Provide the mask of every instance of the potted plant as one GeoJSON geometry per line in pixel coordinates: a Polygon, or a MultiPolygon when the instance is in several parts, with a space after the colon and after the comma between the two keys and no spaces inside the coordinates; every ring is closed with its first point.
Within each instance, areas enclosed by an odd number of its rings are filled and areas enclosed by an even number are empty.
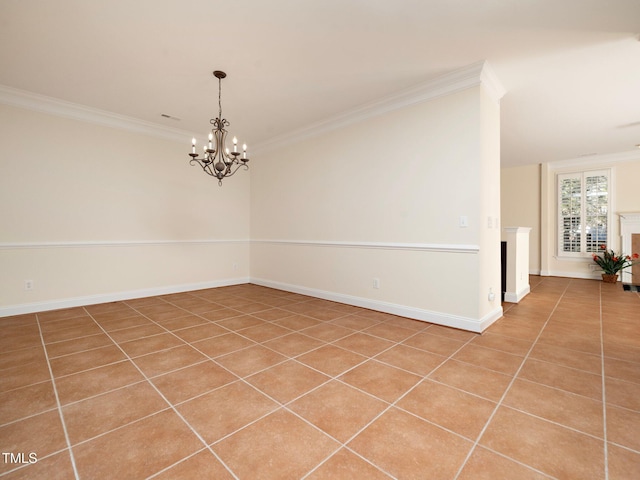
{"type": "Polygon", "coordinates": [[[593,261],[601,267],[604,273],[602,275],[603,281],[609,283],[613,283],[617,282],[618,272],[623,269],[631,266],[640,262],[634,260],[639,259],[639,253],[634,253],[631,255],[617,255],[612,249],[608,251],[606,245],[602,244],[599,248],[603,251],[602,255],[592,254],[593,261]]]}

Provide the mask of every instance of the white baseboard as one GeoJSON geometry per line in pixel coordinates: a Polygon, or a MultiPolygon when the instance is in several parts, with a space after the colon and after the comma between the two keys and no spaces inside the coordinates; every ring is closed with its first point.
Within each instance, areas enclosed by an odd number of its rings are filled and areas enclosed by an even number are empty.
{"type": "Polygon", "coordinates": [[[601,279],[601,276],[598,272],[597,274],[591,273],[570,272],[554,271],[549,271],[545,270],[540,272],[540,276],[547,276],[568,278],[589,279],[593,280],[597,280],[601,279]]]}
{"type": "Polygon", "coordinates": [[[427,322],[460,329],[480,333],[501,317],[504,311],[501,306],[479,319],[459,316],[375,300],[300,286],[264,279],[251,277],[250,282],[254,284],[314,297],[378,311],[427,322]]]}
{"type": "Polygon", "coordinates": [[[526,287],[522,289],[518,292],[505,292],[505,302],[513,303],[517,303],[528,294],[530,293],[530,285],[527,285],[526,287]]]}
{"type": "Polygon", "coordinates": [[[158,287],[131,291],[102,294],[45,301],[1,307],[0,308],[0,318],[9,316],[33,313],[52,310],[82,306],[154,296],[193,291],[203,289],[249,283],[249,278],[243,276],[242,278],[226,279],[206,282],[158,287]]]}

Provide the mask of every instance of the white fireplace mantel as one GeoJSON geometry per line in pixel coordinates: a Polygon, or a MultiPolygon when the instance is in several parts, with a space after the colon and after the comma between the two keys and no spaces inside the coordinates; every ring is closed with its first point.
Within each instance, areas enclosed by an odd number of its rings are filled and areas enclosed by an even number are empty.
{"type": "MultiPolygon", "coordinates": [[[[621,244],[621,252],[627,254],[632,254],[632,234],[640,234],[640,212],[628,212],[619,214],[620,220],[620,233],[622,241],[621,244]]],[[[624,269],[622,272],[622,281],[628,283],[633,283],[630,269],[624,269]]]]}

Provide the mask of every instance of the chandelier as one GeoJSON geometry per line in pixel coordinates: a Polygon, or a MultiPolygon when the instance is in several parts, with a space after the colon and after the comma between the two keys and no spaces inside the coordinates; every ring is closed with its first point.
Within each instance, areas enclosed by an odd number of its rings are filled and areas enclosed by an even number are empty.
{"type": "Polygon", "coordinates": [[[221,80],[226,77],[226,73],[217,70],[212,73],[218,79],[219,85],[219,95],[218,99],[219,109],[219,114],[217,118],[209,120],[213,127],[208,137],[208,144],[204,145],[203,157],[199,157],[196,151],[196,139],[192,138],[192,152],[188,155],[191,157],[190,164],[193,166],[195,161],[201,166],[205,173],[218,179],[219,186],[222,186],[222,179],[233,175],[241,167],[248,171],[247,144],[242,145],[242,153],[238,152],[237,138],[233,136],[233,152],[224,146],[227,133],[226,129],[230,124],[227,120],[222,117],[221,96],[221,80]]]}

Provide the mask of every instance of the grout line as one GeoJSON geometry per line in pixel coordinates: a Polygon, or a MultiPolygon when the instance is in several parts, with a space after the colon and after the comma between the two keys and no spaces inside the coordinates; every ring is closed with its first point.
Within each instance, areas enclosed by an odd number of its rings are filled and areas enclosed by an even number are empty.
{"type": "MultiPolygon", "coordinates": [[[[216,359],[207,355],[202,352],[192,343],[185,340],[176,335],[175,330],[169,330],[168,328],[136,310],[136,307],[129,307],[137,311],[137,313],[142,315],[149,320],[160,327],[164,330],[180,340],[182,344],[187,345],[205,357],[202,361],[182,367],[177,368],[168,372],[164,372],[153,376],[148,376],[137,366],[132,357],[122,350],[119,343],[115,342],[111,336],[102,326],[98,321],[97,322],[89,312],[89,315],[92,319],[115,345],[122,351],[128,360],[142,375],[144,379],[134,383],[136,384],[146,382],[151,385],[167,403],[168,407],[163,409],[159,412],[155,412],[146,416],[111,430],[109,432],[105,432],[95,437],[79,442],[76,445],[90,441],[99,436],[105,435],[113,431],[127,426],[154,415],[158,413],[167,411],[171,409],[176,413],[191,430],[202,442],[205,446],[195,452],[188,455],[172,464],[160,471],[153,473],[150,478],[154,478],[164,472],[168,471],[173,467],[186,461],[198,454],[208,449],[227,469],[236,479],[237,477],[231,470],[222,460],[221,458],[217,456],[211,447],[212,446],[222,441],[232,435],[252,425],[270,415],[280,410],[288,412],[294,415],[318,431],[337,442],[339,445],[337,449],[331,453],[323,460],[314,466],[310,471],[305,474],[303,478],[306,478],[331,459],[343,448],[350,452],[374,467],[378,470],[386,475],[390,475],[393,479],[393,476],[387,472],[386,472],[366,458],[361,456],[358,452],[352,450],[346,445],[359,435],[374,422],[392,408],[396,408],[413,416],[421,420],[434,425],[464,439],[469,442],[473,443],[471,448],[459,469],[455,477],[456,479],[461,475],[463,470],[467,465],[474,451],[478,448],[487,450],[493,452],[493,453],[510,460],[542,475],[551,478],[548,474],[540,471],[530,465],[525,464],[504,454],[495,451],[490,448],[480,444],[481,439],[490,425],[498,411],[500,407],[510,408],[528,415],[563,427],[594,438],[602,441],[602,439],[585,432],[580,431],[568,426],[561,424],[555,422],[515,408],[506,406],[503,403],[514,384],[524,366],[525,362],[529,359],[534,359],[531,355],[533,350],[538,343],[541,336],[549,324],[552,318],[552,316],[557,310],[562,302],[566,299],[566,295],[569,290],[571,284],[571,280],[566,284],[564,289],[544,323],[541,327],[535,339],[524,356],[520,355],[510,354],[522,359],[519,367],[516,372],[512,376],[512,378],[498,402],[491,400],[496,405],[493,411],[475,441],[449,430],[438,424],[430,421],[410,412],[407,411],[396,405],[397,401],[398,402],[412,391],[419,385],[429,380],[437,383],[441,383],[427,377],[432,374],[445,363],[453,358],[454,355],[473,341],[477,336],[472,337],[469,339],[457,350],[447,357],[427,351],[425,352],[443,357],[444,360],[436,367],[430,370],[430,372],[425,375],[415,373],[385,362],[377,358],[388,350],[392,349],[399,345],[405,345],[402,343],[408,339],[398,341],[391,340],[391,345],[384,350],[372,356],[363,355],[364,359],[359,363],[342,372],[335,376],[329,375],[324,372],[319,371],[312,367],[303,363],[299,359],[299,357],[326,346],[333,346],[346,351],[360,354],[352,350],[335,345],[335,343],[341,339],[339,339],[329,342],[306,335],[303,330],[292,330],[280,336],[268,339],[263,342],[258,342],[249,338],[253,344],[247,347],[216,357],[218,359],[230,354],[249,348],[253,346],[259,345],[285,357],[285,359],[277,363],[266,367],[258,372],[252,372],[250,375],[243,377],[235,373],[216,361],[216,359]],[[182,415],[177,411],[175,407],[199,397],[239,381],[247,385],[276,403],[276,405],[274,409],[263,415],[259,418],[245,425],[233,432],[215,441],[210,446],[200,437],[198,433],[182,415]],[[388,404],[378,415],[347,440],[343,443],[333,437],[299,415],[291,410],[290,410],[289,406],[298,399],[320,388],[333,380],[335,380],[356,390],[369,396],[388,404]],[[151,381],[152,378],[185,369],[197,364],[203,363],[211,360],[211,362],[233,375],[236,380],[203,393],[196,396],[175,404],[171,403],[155,386],[151,381]],[[338,379],[342,375],[371,360],[374,360],[380,362],[393,368],[397,368],[417,376],[422,377],[415,385],[405,392],[397,399],[393,402],[387,402],[369,393],[338,379]],[[295,362],[320,373],[328,377],[328,379],[319,385],[312,389],[304,392],[304,393],[293,399],[285,402],[281,402],[276,400],[264,392],[247,381],[246,379],[253,375],[255,375],[287,362],[287,361],[291,360],[295,362]],[[264,344],[268,342],[284,336],[292,334],[295,333],[309,337],[322,342],[322,344],[308,351],[292,356],[277,351],[264,344]]],[[[600,360],[602,376],[602,398],[604,422],[604,458],[605,480],[608,480],[608,449],[606,418],[606,403],[605,380],[605,372],[604,339],[603,332],[604,326],[603,306],[602,291],[601,286],[598,286],[599,298],[599,316],[600,338],[600,360]]],[[[68,447],[57,452],[50,454],[42,458],[48,458],[53,455],[68,450],[70,454],[76,477],[76,479],[79,477],[74,460],[70,441],[66,431],[66,425],[64,421],[62,410],[55,384],[55,379],[54,379],[49,357],[47,352],[42,329],[39,320],[36,315],[36,320],[39,328],[41,345],[45,350],[45,354],[51,379],[53,383],[54,391],[56,396],[57,408],[61,418],[63,429],[64,429],[68,447]]],[[[171,298],[159,298],[165,304],[174,306],[186,312],[187,314],[197,316],[204,319],[207,323],[212,323],[221,327],[228,331],[243,338],[247,338],[242,333],[236,330],[230,330],[217,322],[219,321],[210,320],[200,314],[188,311],[186,308],[172,303],[171,298]]],[[[365,331],[373,326],[370,326],[364,329],[355,330],[344,337],[357,333],[363,333],[370,336],[383,339],[388,341],[390,340],[383,337],[378,337],[365,331]]],[[[415,332],[407,338],[410,338],[421,333],[430,333],[433,335],[437,335],[431,332],[427,332],[428,328],[432,324],[425,322],[426,328],[415,332]]],[[[611,442],[612,445],[615,445],[628,451],[636,453],[640,453],[629,447],[623,445],[619,445],[615,442],[611,442]]],[[[567,393],[584,397],[584,396],[576,393],[566,391],[547,385],[541,384],[548,388],[551,388],[563,391],[567,393]]],[[[239,299],[244,297],[247,298],[248,293],[243,295],[239,293],[237,294],[229,294],[229,295],[239,299]]],[[[352,312],[350,313],[346,313],[338,318],[344,318],[353,315],[358,315],[358,312],[352,312]]],[[[286,310],[286,306],[276,306],[265,304],[268,305],[268,309],[275,308],[286,310]]],[[[265,322],[273,324],[277,321],[282,320],[281,318],[274,320],[259,319],[265,322]]],[[[321,324],[331,324],[334,319],[330,320],[322,320],[314,319],[321,322],[321,324]]],[[[302,300],[288,305],[301,305],[310,300],[302,300]]],[[[252,313],[245,313],[239,312],[239,315],[245,315],[260,318],[252,313]]],[[[588,373],[593,373],[563,365],[566,369],[567,368],[588,373]]],[[[540,282],[532,287],[532,293],[535,288],[542,286],[544,282],[540,282]]],[[[504,353],[508,354],[510,353],[488,347],[480,346],[480,347],[498,351],[504,353]]],[[[108,393],[107,391],[87,398],[93,398],[108,393]]],[[[596,356],[598,354],[591,354],[587,352],[575,351],[588,355],[596,356]]],[[[83,352],[97,349],[102,347],[96,347],[83,350],[83,352]]],[[[194,298],[200,298],[207,301],[211,301],[206,298],[193,295],[194,298]]],[[[116,390],[129,387],[134,384],[130,384],[125,386],[119,387],[116,390]]],[[[507,340],[512,337],[496,334],[507,340]]],[[[480,398],[485,398],[469,392],[465,392],[465,393],[476,396],[480,398]]],[[[292,315],[305,315],[303,314],[291,311],[292,315]]],[[[479,365],[469,364],[470,365],[479,368],[486,368],[479,365]]],[[[450,388],[453,388],[457,390],[464,391],[450,385],[446,385],[450,388]]],[[[542,362],[562,365],[552,362],[548,362],[544,360],[538,360],[542,362]]],[[[161,350],[163,351],[169,350],[172,348],[178,348],[176,347],[171,347],[161,350]]],[[[417,347],[411,347],[409,344],[404,346],[415,349],[417,347]]],[[[62,340],[51,343],[58,343],[68,340],[62,340]]],[[[504,374],[502,372],[498,372],[494,370],[487,369],[491,371],[504,374]]],[[[585,397],[595,401],[599,401],[589,397],[585,397]]],[[[49,411],[53,411],[56,407],[52,407],[49,411]]],[[[635,383],[633,382],[628,382],[623,379],[618,379],[630,383],[635,383]]],[[[94,368],[99,368],[106,365],[102,365],[94,368]]],[[[83,399],[72,403],[87,400],[83,399]]],[[[140,308],[147,307],[142,305],[141,304],[140,308]]],[[[324,308],[321,304],[318,308],[324,308]]],[[[161,305],[161,303],[157,303],[154,305],[161,305]]],[[[61,355],[63,357],[71,354],[61,355]]],[[[531,382],[530,380],[522,379],[523,380],[531,382]]],[[[17,470],[15,469],[10,472],[15,472],[17,470]]],[[[258,299],[256,303],[261,303],[258,299]]],[[[66,375],[72,375],[79,372],[74,372],[76,373],[66,375]]],[[[230,307],[223,307],[226,308],[233,309],[230,307]]],[[[73,352],[77,354],[82,352],[73,352]]],[[[152,352],[147,355],[158,352],[152,352]]],[[[35,382],[39,384],[44,382],[35,382]]],[[[210,337],[211,338],[215,338],[218,336],[210,337]]],[[[566,303],[562,303],[562,305],[566,305],[566,303]]],[[[385,322],[377,322],[379,324],[385,322]]],[[[7,471],[5,474],[11,473],[7,471]]],[[[425,351],[421,349],[416,350],[425,351]]],[[[258,311],[253,313],[259,313],[258,311]]],[[[66,320],[65,318],[60,320],[66,320]]],[[[447,336],[442,338],[448,338],[447,336]]],[[[537,383],[536,381],[531,383],[537,383]]],[[[287,327],[282,327],[288,329],[287,327]]],[[[5,475],[3,474],[0,477],[5,475]]]]}
{"type": "Polygon", "coordinates": [[[599,284],[599,295],[600,303],[599,301],[600,337],[601,365],[602,387],[603,418],[604,454],[604,470],[605,480],[609,480],[608,449],[607,420],[606,387],[605,363],[604,350],[603,314],[602,309],[602,284],[599,284]]]}
{"type": "Polygon", "coordinates": [[[519,367],[512,378],[485,424],[476,439],[472,447],[465,458],[453,480],[458,479],[467,463],[478,446],[480,440],[486,431],[513,385],[523,367],[537,343],[539,339],[561,301],[571,283],[571,279],[566,285],[562,293],[559,297],[535,339],[523,359],[519,367]]]}
{"type": "Polygon", "coordinates": [[[75,460],[64,416],[57,389],[55,376],[54,377],[44,339],[38,315],[36,313],[36,318],[38,326],[42,347],[44,351],[47,364],[56,401],[57,409],[62,426],[69,453],[71,463],[76,480],[80,479],[75,460]]]}
{"type": "MultiPolygon", "coordinates": [[[[207,443],[205,439],[199,434],[175,407],[131,358],[98,322],[94,320],[99,327],[122,352],[128,360],[140,373],[147,382],[160,396],[164,400],[168,406],[184,423],[200,441],[214,456],[235,479],[237,480],[238,478],[229,467],[213,450],[207,443]]],[[[159,412],[156,412],[150,416],[157,414],[159,412]]],[[[150,318],[145,316],[145,317],[152,321],[150,318]]],[[[160,411],[167,411],[164,409],[160,411]]]]}

